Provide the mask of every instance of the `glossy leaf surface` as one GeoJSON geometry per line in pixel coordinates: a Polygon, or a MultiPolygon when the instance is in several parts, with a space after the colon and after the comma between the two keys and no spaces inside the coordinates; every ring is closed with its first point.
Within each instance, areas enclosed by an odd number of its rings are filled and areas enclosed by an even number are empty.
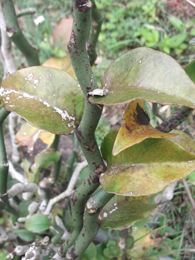
{"type": "Polygon", "coordinates": [[[60,70],[38,66],[36,67],[31,67],[17,71],[17,72],[8,76],[2,83],[0,90],[1,101],[7,110],[16,112],[27,120],[36,127],[43,129],[56,134],[70,134],[78,124],[82,114],[83,108],[83,97],[80,88],[75,80],[65,72],[60,70]]]}
{"type": "MultiPolygon", "coordinates": [[[[166,139],[148,139],[127,149],[116,156],[112,156],[112,149],[116,134],[116,132],[112,132],[106,137],[102,145],[102,153],[104,158],[110,167],[108,169],[105,173],[100,176],[100,181],[104,189],[108,192],[126,196],[144,196],[156,193],[162,190],[170,183],[186,176],[192,172],[195,168],[195,154],[193,150],[185,149],[186,144],[182,143],[184,139],[182,135],[175,140],[175,137],[168,140],[166,139]]],[[[187,140],[193,147],[194,142],[191,138],[187,140]]]]}
{"type": "Polygon", "coordinates": [[[108,227],[114,229],[122,229],[130,227],[132,224],[140,219],[146,218],[150,214],[152,209],[154,209],[155,205],[152,196],[148,197],[132,197],[114,196],[103,208],[100,213],[99,218],[102,227],[108,227]]]}
{"type": "Polygon", "coordinates": [[[105,74],[103,81],[103,85],[108,94],[103,97],[91,97],[91,100],[96,103],[109,105],[128,102],[136,98],[142,98],[149,101],[166,104],[171,104],[182,105],[191,107],[195,107],[195,86],[180,65],[172,58],[166,54],[149,48],[141,47],[142,48],[137,48],[126,53],[112,63],[105,74]]]}
{"type": "Polygon", "coordinates": [[[145,112],[144,107],[144,100],[140,99],[136,99],[129,103],[126,109],[123,117],[123,121],[122,125],[119,130],[115,140],[112,153],[116,155],[127,148],[132,146],[148,138],[167,138],[172,136],[175,134],[165,133],[164,133],[154,128],[150,125],[150,120],[148,114],[145,112]]]}

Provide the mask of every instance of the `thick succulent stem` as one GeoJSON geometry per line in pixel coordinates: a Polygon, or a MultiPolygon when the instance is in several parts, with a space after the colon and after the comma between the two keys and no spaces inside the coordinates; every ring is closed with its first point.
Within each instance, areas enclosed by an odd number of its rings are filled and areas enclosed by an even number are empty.
{"type": "Polygon", "coordinates": [[[69,249],[67,255],[67,259],[76,259],[87,249],[88,245],[92,242],[92,238],[94,237],[97,232],[99,228],[99,224],[98,217],[100,210],[114,195],[106,192],[101,189],[98,188],[90,198],[87,202],[86,205],[84,215],[84,220],[83,227],[73,246],[69,249]]]}
{"type": "Polygon", "coordinates": [[[96,42],[97,44],[99,34],[101,30],[102,22],[102,17],[96,6],[95,1],[93,0],[92,3],[93,4],[92,11],[92,30],[90,36],[88,47],[88,52],[91,66],[92,65],[93,65],[97,57],[96,48],[96,42]]]}
{"type": "MultiPolygon", "coordinates": [[[[74,230],[66,244],[65,253],[72,244],[72,251],[74,251],[80,240],[79,234],[83,226],[83,215],[86,203],[90,196],[99,185],[99,176],[106,168],[101,156],[98,146],[95,139],[95,131],[101,115],[102,107],[97,106],[89,103],[88,98],[88,92],[98,87],[97,86],[91,69],[89,57],[87,51],[87,42],[89,37],[91,26],[91,9],[92,3],[88,0],[74,0],[74,24],[71,39],[68,47],[77,78],[82,89],[85,99],[85,106],[83,116],[80,124],[76,132],[76,134],[83,152],[87,160],[90,173],[90,178],[77,188],[72,199],[72,217],[74,228],[74,230]]],[[[86,247],[93,238],[95,231],[93,234],[89,235],[87,240],[85,240],[86,247]]]]}

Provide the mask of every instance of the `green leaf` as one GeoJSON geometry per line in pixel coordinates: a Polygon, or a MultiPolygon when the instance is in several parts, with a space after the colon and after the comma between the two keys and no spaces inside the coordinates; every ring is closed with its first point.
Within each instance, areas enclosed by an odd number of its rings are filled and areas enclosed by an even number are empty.
{"type": "Polygon", "coordinates": [[[70,134],[78,124],[82,114],[83,106],[83,97],[77,82],[69,75],[65,72],[60,70],[39,66],[35,66],[19,70],[15,73],[8,76],[2,83],[0,90],[1,103],[3,104],[8,111],[14,111],[27,120],[35,126],[56,134],[70,134]]]}
{"type": "Polygon", "coordinates": [[[169,20],[173,27],[174,25],[175,29],[179,30],[177,31],[182,31],[185,27],[185,26],[182,20],[175,16],[171,16],[170,15],[169,20]]]}
{"type": "Polygon", "coordinates": [[[49,229],[50,225],[50,222],[48,216],[42,214],[36,213],[38,214],[35,214],[30,217],[26,220],[25,227],[26,229],[34,233],[38,233],[39,234],[44,232],[49,229]]]}
{"type": "Polygon", "coordinates": [[[40,180],[40,178],[41,170],[46,169],[50,166],[55,165],[58,163],[59,163],[61,157],[61,153],[57,151],[51,150],[53,149],[47,149],[49,150],[44,150],[35,156],[33,165],[31,165],[31,169],[32,173],[30,175],[29,173],[28,179],[32,182],[38,183],[40,180]]]}
{"type": "Polygon", "coordinates": [[[155,205],[153,201],[153,197],[152,196],[146,197],[131,197],[115,196],[104,206],[99,215],[99,219],[102,227],[108,227],[114,229],[122,229],[130,227],[134,223],[141,219],[146,218],[150,214],[152,209],[154,209],[155,205]]]}
{"type": "Polygon", "coordinates": [[[187,33],[183,32],[185,33],[182,33],[175,35],[171,37],[167,36],[168,37],[164,38],[164,40],[162,44],[163,45],[164,45],[169,48],[173,48],[172,49],[181,47],[181,44],[185,41],[187,37],[187,33]]]}
{"type": "Polygon", "coordinates": [[[105,74],[103,81],[105,92],[107,95],[103,97],[90,97],[90,100],[95,103],[109,105],[128,102],[136,98],[142,98],[146,100],[160,103],[182,105],[191,107],[195,107],[195,85],[186,74],[179,64],[171,57],[161,52],[152,49],[141,47],[143,48],[137,48],[128,52],[120,57],[112,63],[105,74]]]}
{"type": "Polygon", "coordinates": [[[102,154],[109,166],[107,171],[99,177],[101,184],[106,191],[112,193],[125,196],[144,196],[156,193],[162,190],[170,183],[186,176],[192,172],[195,168],[195,154],[193,149],[194,145],[194,141],[183,136],[166,139],[148,139],[125,150],[116,156],[112,156],[112,149],[116,134],[116,132],[111,132],[105,139],[102,145],[102,154]],[[188,149],[189,145],[190,152],[188,149]]]}
{"type": "Polygon", "coordinates": [[[109,166],[119,165],[131,163],[134,164],[142,163],[175,162],[187,161],[195,159],[195,143],[190,137],[185,134],[178,131],[172,132],[179,134],[176,137],[168,139],[157,139],[151,138],[147,139],[142,142],[131,147],[123,151],[119,154],[115,156],[112,155],[112,151],[115,140],[118,131],[111,132],[105,137],[101,147],[101,149],[104,160],[106,160],[109,166]]]}
{"type": "Polygon", "coordinates": [[[192,61],[192,62],[185,67],[185,70],[186,72],[193,82],[195,82],[195,60],[192,61]]]}
{"type": "Polygon", "coordinates": [[[17,229],[13,232],[22,240],[28,242],[34,241],[35,237],[35,235],[31,232],[25,229],[17,229]]]}

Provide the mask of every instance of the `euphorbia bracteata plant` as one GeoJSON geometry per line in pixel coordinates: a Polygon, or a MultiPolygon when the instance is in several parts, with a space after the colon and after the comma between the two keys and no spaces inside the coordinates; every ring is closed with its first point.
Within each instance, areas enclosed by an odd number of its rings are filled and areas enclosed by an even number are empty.
{"type": "MultiPolygon", "coordinates": [[[[89,11],[91,7],[89,0],[84,4],[76,0],[75,9],[75,19],[72,37],[69,46],[70,53],[77,80],[66,72],[61,70],[39,66],[22,69],[8,76],[2,82],[0,90],[1,104],[6,110],[15,112],[37,127],[59,135],[67,135],[75,132],[88,162],[91,173],[89,180],[80,184],[76,190],[72,200],[72,222],[73,227],[69,230],[71,234],[64,248],[64,253],[68,259],[76,259],[82,254],[92,240],[99,226],[121,229],[129,227],[136,221],[146,217],[155,206],[154,197],[172,182],[180,179],[191,173],[195,168],[195,142],[190,138],[181,132],[164,133],[152,127],[148,116],[144,108],[144,102],[150,102],[195,108],[195,85],[190,78],[195,69],[189,68],[185,71],[173,58],[161,52],[147,48],[137,48],[129,51],[113,62],[105,73],[102,82],[102,88],[97,91],[97,85],[89,65],[89,59],[86,51],[89,29],[85,27],[90,20],[89,11]],[[113,105],[128,102],[121,128],[117,131],[111,131],[103,140],[100,151],[94,139],[95,130],[101,114],[102,105],[113,105]],[[107,165],[106,169],[103,158],[107,165]],[[96,189],[96,192],[90,197],[96,189]]],[[[40,216],[35,215],[36,222],[40,216]]],[[[47,229],[50,222],[47,218],[47,229]]],[[[32,223],[28,220],[27,226],[32,223]]],[[[42,222],[46,219],[42,217],[42,222]]]]}

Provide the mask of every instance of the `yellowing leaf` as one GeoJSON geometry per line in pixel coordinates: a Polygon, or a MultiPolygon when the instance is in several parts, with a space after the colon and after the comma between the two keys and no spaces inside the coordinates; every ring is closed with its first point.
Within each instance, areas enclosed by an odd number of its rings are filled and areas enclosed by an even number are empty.
{"type": "Polygon", "coordinates": [[[77,82],[69,75],[63,71],[51,68],[47,68],[42,66],[36,66],[19,70],[15,73],[10,75],[4,80],[2,82],[0,90],[0,97],[1,101],[7,110],[16,112],[30,122],[34,126],[56,134],[69,134],[76,128],[79,123],[83,110],[83,95],[77,82]]]}
{"type": "Polygon", "coordinates": [[[165,188],[170,183],[183,178],[190,174],[195,168],[195,159],[194,161],[180,162],[155,163],[145,164],[132,164],[116,166],[110,168],[106,173],[101,175],[100,181],[104,189],[108,192],[120,195],[129,196],[145,196],[157,193],[165,188]]]}
{"type": "Polygon", "coordinates": [[[100,180],[101,184],[106,191],[112,193],[125,196],[145,196],[159,192],[165,188],[170,183],[186,176],[192,172],[195,168],[195,150],[193,149],[195,142],[184,134],[179,135],[175,137],[167,139],[156,139],[150,138],[123,151],[116,156],[112,156],[112,149],[116,134],[116,132],[111,132],[104,140],[101,148],[103,157],[108,162],[108,169],[105,173],[101,175],[100,180]]]}
{"type": "Polygon", "coordinates": [[[132,197],[114,196],[103,208],[100,212],[99,216],[99,220],[101,224],[102,227],[108,227],[114,229],[122,229],[127,228],[131,226],[136,222],[141,219],[146,218],[150,214],[152,209],[154,209],[155,205],[154,200],[153,202],[153,197],[132,197]]]}
{"type": "Polygon", "coordinates": [[[66,71],[69,75],[75,78],[76,78],[74,70],[72,66],[71,60],[69,56],[65,56],[67,57],[60,58],[56,58],[54,57],[50,58],[43,63],[42,66],[47,67],[54,68],[66,71]]]}
{"type": "Polygon", "coordinates": [[[91,97],[90,100],[95,103],[107,105],[110,105],[128,102],[136,98],[142,98],[149,101],[165,104],[169,104],[182,105],[191,107],[195,107],[195,85],[180,65],[171,57],[161,52],[149,48],[141,47],[129,51],[118,58],[111,64],[105,74],[103,81],[104,90],[109,94],[103,97],[91,97]]]}
{"type": "Polygon", "coordinates": [[[149,259],[147,256],[147,252],[150,247],[155,246],[156,241],[153,239],[152,238],[152,234],[148,227],[143,222],[139,222],[132,226],[132,235],[134,239],[134,246],[129,251],[129,255],[135,260],[143,260],[141,259],[148,260],[155,260],[157,259],[156,256],[149,256],[149,259]]]}
{"type": "Polygon", "coordinates": [[[150,125],[150,121],[149,117],[145,111],[144,110],[144,100],[140,99],[137,99],[131,102],[130,102],[128,106],[125,111],[123,119],[122,127],[120,128],[115,141],[113,149],[113,155],[116,155],[127,148],[132,146],[148,138],[168,138],[176,135],[168,133],[164,133],[154,128],[150,125]]]}
{"type": "Polygon", "coordinates": [[[16,135],[16,142],[21,146],[29,147],[28,148],[29,151],[32,151],[35,143],[38,139],[42,139],[40,140],[49,147],[53,142],[55,137],[55,135],[51,133],[34,127],[27,123],[24,123],[16,135]]]}

